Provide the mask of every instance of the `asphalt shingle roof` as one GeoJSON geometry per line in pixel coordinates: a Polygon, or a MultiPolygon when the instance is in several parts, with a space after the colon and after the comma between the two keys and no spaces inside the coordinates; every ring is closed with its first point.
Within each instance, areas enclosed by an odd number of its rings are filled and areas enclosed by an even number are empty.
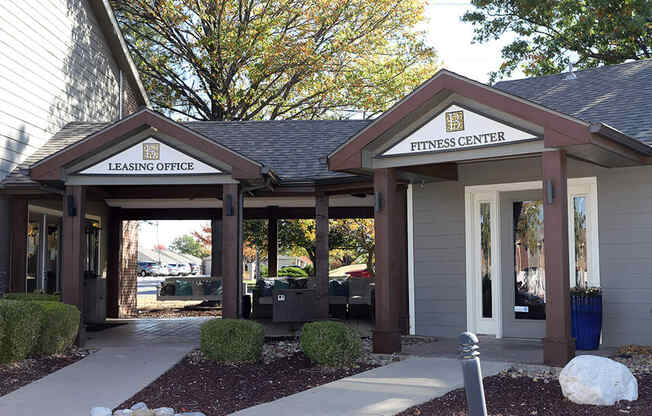
{"type": "MultiPolygon", "coordinates": [[[[273,120],[269,121],[202,121],[181,123],[206,137],[266,166],[270,167],[274,173],[286,181],[306,181],[353,176],[348,174],[328,171],[326,156],[360,130],[370,124],[372,120],[273,120]]],[[[30,166],[43,159],[107,127],[110,123],[73,122],[66,125],[44,145],[17,167],[5,181],[13,184],[33,182],[26,173],[30,166]]]]}
{"type": "Polygon", "coordinates": [[[604,123],[646,144],[652,144],[652,59],[631,62],[574,72],[576,79],[566,80],[568,73],[516,80],[499,82],[493,86],[497,89],[527,99],[543,106],[569,115],[587,122],[604,123]]]}
{"type": "MultiPolygon", "coordinates": [[[[587,122],[598,122],[606,124],[641,142],[652,145],[652,59],[574,72],[576,79],[567,79],[568,73],[501,82],[493,86],[497,89],[587,122]]],[[[285,181],[305,181],[351,176],[347,174],[328,171],[326,158],[329,154],[355,134],[370,124],[372,120],[274,120],[269,121],[198,121],[181,123],[206,137],[270,168],[285,181]]],[[[19,166],[4,182],[19,183],[31,183],[27,170],[30,166],[48,156],[106,127],[109,123],[74,122],[67,125],[19,166]]]]}

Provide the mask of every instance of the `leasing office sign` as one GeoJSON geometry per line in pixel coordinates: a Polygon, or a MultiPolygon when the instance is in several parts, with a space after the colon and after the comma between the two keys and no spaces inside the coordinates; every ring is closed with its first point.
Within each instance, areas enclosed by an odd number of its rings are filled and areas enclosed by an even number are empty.
{"type": "Polygon", "coordinates": [[[410,135],[385,151],[381,156],[388,156],[432,152],[452,151],[536,139],[535,135],[509,126],[479,114],[455,105],[451,105],[444,111],[410,135]]]}
{"type": "Polygon", "coordinates": [[[199,174],[214,174],[221,173],[221,171],[181,152],[172,147],[153,138],[149,138],[80,172],[81,174],[102,175],[176,175],[199,174]]]}

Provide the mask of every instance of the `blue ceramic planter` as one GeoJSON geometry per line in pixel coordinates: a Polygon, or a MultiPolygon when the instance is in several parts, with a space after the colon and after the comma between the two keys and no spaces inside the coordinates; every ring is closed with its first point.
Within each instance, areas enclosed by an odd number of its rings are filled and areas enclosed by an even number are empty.
{"type": "Polygon", "coordinates": [[[599,348],[599,344],[602,324],[602,296],[581,296],[571,295],[571,313],[572,335],[576,341],[576,350],[595,350],[599,348]]]}

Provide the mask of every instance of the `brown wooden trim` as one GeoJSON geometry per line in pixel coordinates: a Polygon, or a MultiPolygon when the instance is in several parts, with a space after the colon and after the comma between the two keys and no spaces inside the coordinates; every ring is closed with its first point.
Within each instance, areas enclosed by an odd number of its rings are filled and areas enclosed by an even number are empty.
{"type": "Polygon", "coordinates": [[[9,292],[26,292],[27,263],[27,236],[29,216],[28,209],[28,199],[22,199],[10,198],[9,202],[10,208],[11,228],[10,253],[10,261],[9,292]]]}
{"type": "Polygon", "coordinates": [[[238,317],[238,305],[239,301],[238,297],[239,289],[238,287],[240,279],[238,275],[240,270],[241,248],[239,244],[240,223],[239,218],[239,205],[240,201],[239,192],[239,186],[235,184],[224,184],[224,201],[231,200],[231,209],[222,208],[222,260],[223,296],[222,300],[223,312],[223,318],[229,318],[233,319],[238,317]]]}
{"type": "Polygon", "coordinates": [[[375,121],[345,145],[329,156],[328,162],[330,170],[339,171],[349,171],[362,168],[361,153],[362,149],[406,117],[415,112],[422,111],[421,107],[437,94],[443,91],[455,93],[485,105],[539,125],[544,128],[544,144],[548,147],[588,143],[590,135],[588,125],[582,122],[535,104],[473,81],[458,76],[447,71],[442,70],[418,89],[375,121]],[[551,130],[564,133],[565,139],[563,143],[550,144],[546,134],[551,130]]]}
{"type": "Polygon", "coordinates": [[[568,203],[567,198],[567,161],[565,152],[561,150],[543,152],[542,160],[544,191],[544,225],[546,280],[546,336],[544,340],[544,364],[563,367],[574,355],[574,341],[571,336],[569,281],[568,203]],[[552,184],[554,196],[550,204],[548,200],[546,187],[549,180],[552,184]]]}
{"type": "MultiPolygon", "coordinates": [[[[278,215],[277,213],[278,207],[274,206],[267,207],[268,213],[267,235],[268,243],[268,276],[276,276],[278,271],[278,215]]],[[[246,217],[246,209],[245,211],[245,219],[246,217]]]]}
{"type": "Polygon", "coordinates": [[[120,218],[120,210],[117,208],[110,208],[108,224],[107,279],[106,286],[107,284],[107,316],[111,318],[120,318],[119,307],[120,281],[120,258],[122,238],[122,222],[120,218]]]}
{"type": "Polygon", "coordinates": [[[316,279],[315,310],[316,319],[327,319],[329,314],[328,293],[329,267],[329,196],[326,194],[319,194],[316,199],[315,215],[316,225],[316,246],[315,259],[316,263],[314,266],[316,279]]]}
{"type": "Polygon", "coordinates": [[[399,324],[401,291],[400,277],[401,273],[401,249],[402,241],[396,237],[400,235],[398,217],[401,213],[400,205],[400,190],[395,169],[376,169],[374,173],[374,188],[381,205],[375,209],[375,260],[376,272],[375,299],[376,325],[373,337],[373,347],[375,353],[391,353],[400,352],[401,348],[399,324]]]}
{"type": "Polygon", "coordinates": [[[222,228],[221,209],[220,211],[220,217],[211,219],[211,276],[216,277],[222,276],[222,255],[223,233],[222,228]]]}
{"type": "Polygon", "coordinates": [[[126,186],[110,186],[94,187],[102,190],[106,195],[106,199],[157,199],[180,198],[211,198],[222,199],[221,187],[214,185],[154,185],[150,186],[134,185],[128,185],[126,186]]]}
{"type": "Polygon", "coordinates": [[[145,109],[129,117],[125,118],[77,143],[72,145],[34,165],[31,170],[31,178],[37,180],[60,180],[63,174],[62,167],[86,155],[94,153],[113,144],[117,141],[133,135],[145,129],[154,128],[161,133],[172,137],[227,164],[232,167],[232,177],[239,179],[253,179],[261,177],[261,165],[205,137],[200,134],[148,109],[145,109]]]}
{"type": "Polygon", "coordinates": [[[82,186],[66,186],[64,201],[62,239],[63,237],[62,251],[61,284],[63,302],[68,304],[77,306],[82,313],[82,323],[77,342],[81,347],[85,341],[83,322],[84,304],[83,282],[84,276],[84,262],[86,249],[85,226],[86,204],[86,189],[82,186]],[[71,209],[75,209],[74,216],[71,216],[71,209]]]}

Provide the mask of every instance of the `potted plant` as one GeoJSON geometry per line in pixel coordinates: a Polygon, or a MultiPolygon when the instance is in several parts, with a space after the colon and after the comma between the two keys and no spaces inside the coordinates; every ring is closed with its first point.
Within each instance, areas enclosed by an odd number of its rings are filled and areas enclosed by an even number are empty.
{"type": "Polygon", "coordinates": [[[576,350],[595,350],[599,348],[600,337],[602,325],[602,292],[600,287],[588,287],[580,286],[570,289],[571,301],[571,318],[572,336],[576,341],[576,350]]]}

